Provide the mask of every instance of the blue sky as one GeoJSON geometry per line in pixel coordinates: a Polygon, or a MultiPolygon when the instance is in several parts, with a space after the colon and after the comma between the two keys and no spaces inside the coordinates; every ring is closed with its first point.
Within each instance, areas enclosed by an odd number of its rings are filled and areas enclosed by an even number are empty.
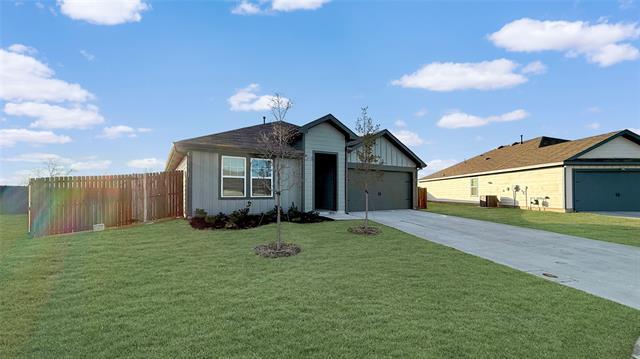
{"type": "Polygon", "coordinates": [[[126,0],[90,6],[70,0],[55,2],[1,2],[0,184],[19,183],[51,157],[78,175],[127,173],[161,169],[173,141],[260,123],[270,95],[277,91],[295,103],[287,119],[300,125],[330,112],[352,128],[362,106],[368,106],[373,119],[405,141],[434,170],[509,142],[544,135],[573,139],[626,128],[640,129],[640,5],[631,1],[539,3],[379,2],[308,0],[283,0],[244,2],[177,2],[126,0]]]}

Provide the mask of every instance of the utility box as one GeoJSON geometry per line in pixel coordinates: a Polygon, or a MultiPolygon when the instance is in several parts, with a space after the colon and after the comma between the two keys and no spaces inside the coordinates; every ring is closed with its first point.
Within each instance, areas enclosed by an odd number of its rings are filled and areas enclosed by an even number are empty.
{"type": "Polygon", "coordinates": [[[480,197],[480,207],[489,207],[493,208],[498,207],[498,200],[497,196],[493,195],[483,195],[481,196],[480,197]]]}

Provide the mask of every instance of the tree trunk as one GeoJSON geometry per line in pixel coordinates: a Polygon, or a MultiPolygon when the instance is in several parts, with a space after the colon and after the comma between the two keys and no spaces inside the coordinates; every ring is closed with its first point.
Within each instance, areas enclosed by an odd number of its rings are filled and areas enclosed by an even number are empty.
{"type": "Polygon", "coordinates": [[[281,235],[281,199],[280,192],[276,192],[276,200],[277,220],[277,250],[280,250],[282,246],[281,235]]]}
{"type": "Polygon", "coordinates": [[[368,231],[368,207],[369,199],[368,184],[366,180],[365,183],[365,219],[364,221],[365,235],[368,231]]]}

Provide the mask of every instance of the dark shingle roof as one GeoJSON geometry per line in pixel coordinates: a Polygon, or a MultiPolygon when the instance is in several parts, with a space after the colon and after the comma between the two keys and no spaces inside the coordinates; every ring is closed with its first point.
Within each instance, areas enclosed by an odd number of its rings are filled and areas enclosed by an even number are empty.
{"type": "MultiPolygon", "coordinates": [[[[224,148],[246,150],[260,150],[258,138],[263,133],[271,131],[274,121],[269,123],[256,125],[237,129],[208,135],[187,139],[175,142],[175,144],[178,148],[183,147],[209,147],[224,148]]],[[[294,131],[298,131],[300,127],[296,125],[286,122],[282,122],[285,126],[289,127],[294,131]]]]}
{"type": "Polygon", "coordinates": [[[601,142],[606,140],[615,135],[631,131],[617,131],[571,141],[546,137],[539,137],[520,143],[500,147],[459,163],[430,175],[421,178],[421,180],[428,180],[484,172],[504,170],[515,168],[552,163],[563,162],[601,142]]]}

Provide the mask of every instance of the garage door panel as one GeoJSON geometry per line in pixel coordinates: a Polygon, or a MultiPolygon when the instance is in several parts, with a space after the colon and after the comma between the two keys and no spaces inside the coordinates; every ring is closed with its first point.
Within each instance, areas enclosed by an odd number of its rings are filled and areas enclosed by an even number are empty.
{"type": "Polygon", "coordinates": [[[578,211],[636,211],[640,210],[640,171],[630,171],[576,171],[574,174],[574,208],[578,211]]]}
{"type": "MultiPolygon", "coordinates": [[[[370,175],[369,186],[369,210],[403,209],[412,208],[413,198],[413,173],[407,172],[383,171],[376,171],[370,175]]],[[[363,211],[365,206],[364,181],[364,171],[353,169],[349,169],[348,198],[348,211],[363,211]]]]}

